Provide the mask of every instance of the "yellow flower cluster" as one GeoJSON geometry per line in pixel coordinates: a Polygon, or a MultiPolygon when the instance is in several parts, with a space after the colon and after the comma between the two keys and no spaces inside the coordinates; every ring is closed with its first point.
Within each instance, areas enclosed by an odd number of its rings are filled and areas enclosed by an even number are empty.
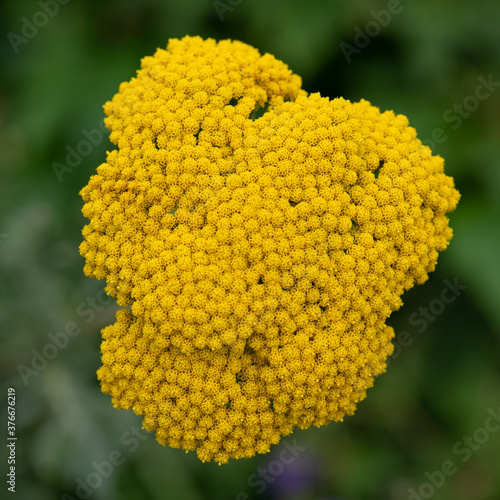
{"type": "Polygon", "coordinates": [[[107,281],[106,291],[125,309],[118,312],[116,323],[102,330],[102,367],[97,371],[103,392],[112,395],[115,408],[133,409],[162,444],[197,452],[200,459],[221,462],[265,452],[296,427],[320,426],[352,414],[392,352],[393,329],[384,322],[402,304],[401,293],[426,279],[453,235],[445,214],[455,208],[459,198],[452,179],[443,173],[443,160],[424,147],[404,116],[380,111],[365,101],[330,100],[301,90],[301,80],[281,62],[240,42],[186,37],[144,59],[136,78],[121,84],[119,92],[105,107],[112,142],[117,145],[81,193],[85,202],[83,213],[91,221],[84,229],[81,253],[86,259],[85,274],[107,281]],[[259,118],[255,111],[267,111],[259,118]]]}

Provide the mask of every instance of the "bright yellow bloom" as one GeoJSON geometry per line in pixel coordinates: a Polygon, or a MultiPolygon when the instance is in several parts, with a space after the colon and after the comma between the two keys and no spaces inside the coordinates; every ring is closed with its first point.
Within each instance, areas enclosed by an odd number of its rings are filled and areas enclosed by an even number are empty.
{"type": "Polygon", "coordinates": [[[111,140],[116,146],[81,193],[85,202],[83,213],[89,220],[80,249],[86,259],[85,274],[107,281],[106,291],[125,309],[118,312],[116,323],[102,330],[102,367],[97,371],[103,392],[112,395],[114,406],[144,415],[144,428],[155,431],[159,443],[196,451],[200,459],[221,462],[265,452],[296,427],[322,426],[352,414],[393,351],[393,331],[384,320],[402,304],[401,295],[415,284],[424,283],[453,235],[445,214],[455,208],[460,197],[451,178],[443,173],[444,162],[418,140],[406,117],[377,109],[365,100],[354,104],[341,98],[330,100],[301,90],[301,80],[283,63],[241,42],[184,37],[142,60],[142,69],[104,106],[111,140]],[[254,114],[263,107],[266,111],[259,119],[254,114]]]}

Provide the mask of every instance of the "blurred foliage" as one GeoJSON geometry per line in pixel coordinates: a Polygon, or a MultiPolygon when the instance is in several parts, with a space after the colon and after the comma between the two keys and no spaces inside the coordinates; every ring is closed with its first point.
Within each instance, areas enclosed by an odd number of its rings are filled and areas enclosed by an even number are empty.
{"type": "MultiPolygon", "coordinates": [[[[237,0],[162,2],[155,0],[72,1],[65,4],[8,0],[1,3],[0,130],[0,294],[2,414],[5,418],[7,386],[17,389],[17,498],[39,500],[59,498],[126,499],[323,499],[398,500],[410,498],[409,487],[417,491],[449,459],[457,467],[440,488],[431,486],[433,496],[442,500],[494,500],[500,498],[500,432],[481,433],[490,411],[500,411],[500,89],[493,86],[488,97],[475,103],[473,97],[480,77],[500,82],[500,3],[496,1],[449,0],[417,1],[237,0]],[[71,171],[58,180],[52,163],[65,163],[67,153],[103,122],[102,104],[116,93],[119,83],[134,76],[141,58],[166,45],[169,38],[187,35],[240,39],[283,60],[303,78],[305,90],[354,100],[367,99],[377,106],[407,115],[423,140],[445,158],[447,174],[454,176],[463,198],[451,219],[455,236],[429,281],[405,294],[405,306],[389,319],[399,337],[388,371],[378,379],[354,415],[342,423],[296,432],[284,440],[307,449],[270,482],[256,482],[260,472],[274,466],[285,444],[276,445],[270,455],[220,466],[200,463],[194,455],[162,447],[140,429],[140,419],[129,412],[113,410],[109,397],[100,392],[95,372],[99,365],[99,331],[113,320],[116,308],[100,293],[104,284],[84,277],[78,249],[84,220],[78,193],[111,147],[105,135],[71,171]],[[18,366],[31,367],[50,341],[73,322],[81,329],[44,367],[22,381],[18,366]],[[392,5],[399,11],[347,61],[340,43],[354,45],[356,35],[369,29],[376,14],[392,5]],[[443,288],[455,280],[468,287],[451,304],[438,305],[443,288]],[[18,45],[11,42],[37,14],[37,33],[18,45]],[[120,456],[111,473],[95,474],[95,466],[120,456]],[[44,25],[41,4],[59,10],[44,25]],[[98,486],[77,496],[78,480],[98,486]],[[460,116],[455,106],[466,104],[472,110],[460,116]],[[425,319],[422,307],[440,312],[425,319]],[[463,438],[473,436],[468,454],[463,438]]],[[[6,454],[1,469],[6,474],[6,454]]]]}

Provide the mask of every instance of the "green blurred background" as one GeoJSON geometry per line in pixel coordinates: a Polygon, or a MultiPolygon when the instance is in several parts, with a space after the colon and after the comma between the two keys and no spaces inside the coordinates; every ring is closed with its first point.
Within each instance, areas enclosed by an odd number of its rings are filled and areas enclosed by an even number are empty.
{"type": "MultiPolygon", "coordinates": [[[[427,498],[463,500],[500,500],[500,434],[489,415],[500,412],[500,87],[500,3],[496,1],[399,1],[255,0],[183,1],[135,0],[47,2],[45,18],[41,2],[12,0],[1,3],[0,132],[0,301],[2,394],[1,435],[7,436],[7,386],[16,389],[16,498],[38,500],[61,498],[124,499],[291,499],[394,500],[427,498]],[[407,115],[422,139],[446,160],[446,172],[454,177],[463,198],[450,220],[456,234],[428,282],[404,295],[405,306],[388,320],[398,334],[396,349],[387,372],[378,378],[354,416],[326,427],[293,432],[285,441],[305,449],[282,471],[277,460],[285,444],[275,446],[270,455],[218,465],[200,463],[194,454],[161,447],[152,436],[140,431],[141,419],[130,412],[113,410],[109,396],[101,394],[95,373],[100,364],[100,328],[114,321],[115,306],[101,292],[104,283],[84,277],[78,247],[84,222],[78,193],[112,146],[104,135],[73,167],[58,178],[53,169],[54,161],[65,165],[68,148],[84,150],[80,142],[103,122],[102,104],[113,96],[121,82],[134,76],[142,57],[166,45],[169,38],[187,35],[239,39],[286,62],[303,80],[304,89],[334,98],[367,99],[377,106],[407,115]],[[64,328],[81,330],[55,352],[46,347],[64,328]],[[443,302],[440,296],[449,283],[459,285],[453,301],[443,302]],[[258,483],[259,473],[276,473],[258,483]],[[112,472],[102,462],[116,460],[112,472]],[[51,359],[45,363],[36,355],[43,352],[51,359]],[[91,485],[77,489],[80,480],[91,485]],[[439,473],[444,465],[449,475],[439,473]]],[[[0,455],[2,478],[7,471],[7,448],[0,455]]]]}

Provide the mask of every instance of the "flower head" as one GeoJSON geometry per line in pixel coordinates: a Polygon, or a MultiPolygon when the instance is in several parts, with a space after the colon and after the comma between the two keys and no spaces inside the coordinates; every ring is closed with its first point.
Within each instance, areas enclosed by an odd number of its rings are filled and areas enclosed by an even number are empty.
{"type": "Polygon", "coordinates": [[[452,236],[446,214],[455,208],[459,198],[451,177],[444,175],[444,160],[422,145],[405,116],[383,112],[366,101],[352,103],[341,98],[331,100],[300,90],[301,80],[280,61],[241,42],[184,37],[143,60],[141,70],[104,106],[111,140],[116,146],[81,193],[85,202],[83,213],[90,221],[84,229],[80,252],[86,259],[85,274],[107,281],[106,291],[123,307],[114,324],[102,330],[102,367],[97,371],[103,392],[112,395],[115,408],[133,409],[162,444],[196,451],[200,459],[224,462],[265,452],[296,427],[322,426],[352,414],[376,376],[384,372],[394,332],[384,321],[402,304],[401,293],[426,280],[452,236]],[[256,119],[259,109],[267,111],[256,119]]]}

